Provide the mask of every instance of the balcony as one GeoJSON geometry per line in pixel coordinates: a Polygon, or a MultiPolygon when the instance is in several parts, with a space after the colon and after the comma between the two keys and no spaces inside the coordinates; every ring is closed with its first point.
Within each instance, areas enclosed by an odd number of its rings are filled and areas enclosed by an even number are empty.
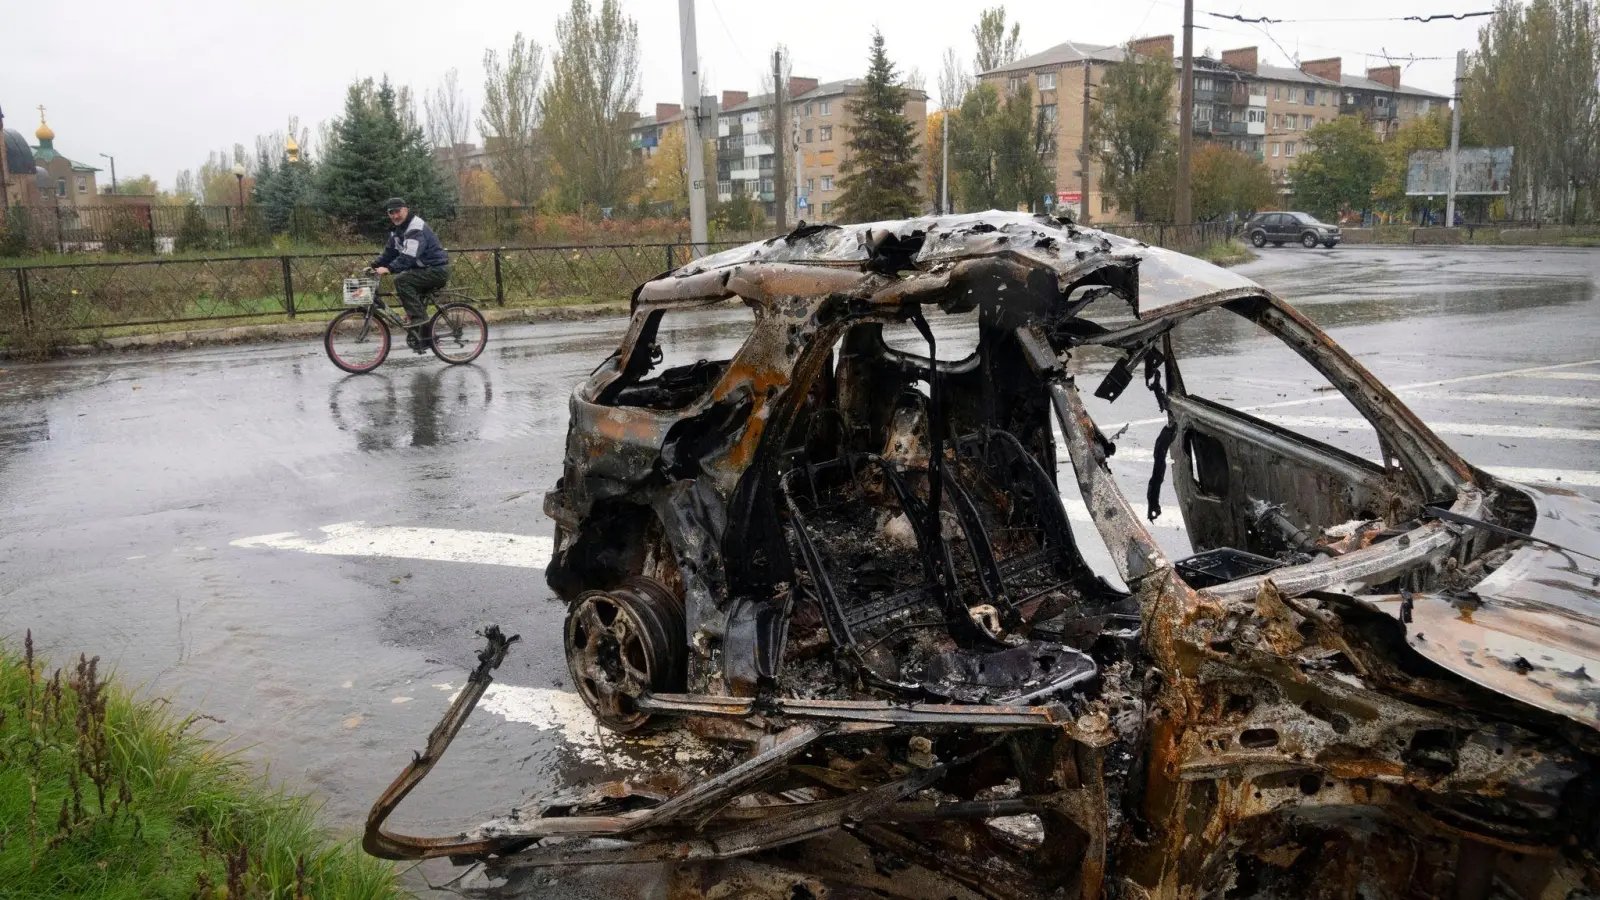
{"type": "Polygon", "coordinates": [[[1193,122],[1193,131],[1196,135],[1207,136],[1213,134],[1213,125],[1211,121],[1207,120],[1203,121],[1197,120],[1193,122]]]}
{"type": "Polygon", "coordinates": [[[1234,135],[1243,135],[1249,133],[1248,127],[1248,123],[1241,121],[1231,121],[1227,123],[1228,133],[1234,135]]]}

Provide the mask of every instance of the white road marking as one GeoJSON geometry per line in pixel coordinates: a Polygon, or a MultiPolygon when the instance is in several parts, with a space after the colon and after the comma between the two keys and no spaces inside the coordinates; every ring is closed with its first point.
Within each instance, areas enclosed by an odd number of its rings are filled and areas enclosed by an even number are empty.
{"type": "Polygon", "coordinates": [[[1487,471],[1499,477],[1516,482],[1570,486],[1600,487],[1600,472],[1517,467],[1482,467],[1487,471]]]}
{"type": "MultiPolygon", "coordinates": [[[[1392,386],[1391,390],[1398,394],[1403,394],[1414,390],[1505,377],[1593,378],[1600,379],[1600,375],[1588,373],[1566,373],[1558,370],[1584,366],[1600,365],[1600,359],[1578,362],[1500,371],[1392,386]]],[[[1316,396],[1247,406],[1235,407],[1238,411],[1251,412],[1259,410],[1285,408],[1342,399],[1342,394],[1329,390],[1316,396]]],[[[1126,424],[1136,426],[1165,423],[1165,417],[1130,421],[1126,424]]],[[[1123,422],[1107,427],[1107,433],[1114,433],[1122,427],[1123,422]]]]}
{"type": "Polygon", "coordinates": [[[1518,373],[1515,377],[1567,380],[1594,381],[1600,381],[1600,373],[1578,372],[1532,372],[1528,373],[1518,373]]]}
{"type": "Polygon", "coordinates": [[[461,562],[541,569],[548,566],[553,552],[553,538],[546,536],[404,526],[374,526],[358,521],[321,526],[319,536],[301,537],[299,532],[285,532],[238,539],[231,542],[233,547],[280,549],[327,555],[416,559],[430,561],[461,562]]]}
{"type": "MultiPolygon", "coordinates": [[[[1552,440],[1600,441],[1600,430],[1541,426],[1522,426],[1480,423],[1442,422],[1427,422],[1428,428],[1437,433],[1470,436],[1552,440]]],[[[1336,417],[1267,415],[1260,418],[1283,427],[1294,429],[1320,428],[1346,430],[1372,430],[1371,424],[1364,419],[1336,417]]]]}
{"type": "Polygon", "coordinates": [[[1525,406],[1554,406],[1600,408],[1600,397],[1474,393],[1428,390],[1410,390],[1402,392],[1406,399],[1452,402],[1501,403],[1525,406]]]}

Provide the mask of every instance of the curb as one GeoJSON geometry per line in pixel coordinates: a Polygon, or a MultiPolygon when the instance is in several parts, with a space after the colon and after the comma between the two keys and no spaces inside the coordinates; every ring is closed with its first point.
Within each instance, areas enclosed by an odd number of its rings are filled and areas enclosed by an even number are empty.
{"type": "MultiPolygon", "coordinates": [[[[250,343],[268,343],[320,339],[328,324],[324,320],[174,331],[102,339],[93,343],[65,345],[52,349],[51,356],[81,356],[116,352],[173,350],[205,345],[234,345],[250,343]]],[[[630,307],[627,303],[608,303],[580,306],[493,308],[480,309],[489,324],[590,321],[629,316],[630,307]]],[[[0,359],[20,359],[23,354],[13,349],[0,349],[0,359]]]]}

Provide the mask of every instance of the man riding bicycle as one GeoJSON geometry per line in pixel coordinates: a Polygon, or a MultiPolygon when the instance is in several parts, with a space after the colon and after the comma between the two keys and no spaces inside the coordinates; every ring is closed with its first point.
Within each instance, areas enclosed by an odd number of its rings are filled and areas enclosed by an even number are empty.
{"type": "Polygon", "coordinates": [[[425,353],[432,337],[427,332],[427,296],[444,287],[450,278],[449,257],[433,230],[421,218],[410,212],[403,198],[394,197],[384,204],[392,227],[383,252],[369,267],[378,275],[394,273],[396,291],[407,314],[407,342],[416,353],[425,353]]]}

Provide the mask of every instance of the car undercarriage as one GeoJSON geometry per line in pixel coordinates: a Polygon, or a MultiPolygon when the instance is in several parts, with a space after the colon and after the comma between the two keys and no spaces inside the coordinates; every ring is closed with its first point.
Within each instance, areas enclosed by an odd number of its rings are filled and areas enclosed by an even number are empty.
{"type": "Polygon", "coordinates": [[[603,726],[618,733],[680,728],[733,751],[727,768],[574,788],[448,838],[398,835],[384,822],[446,752],[515,640],[491,626],[473,676],[419,754],[372,809],[364,845],[375,856],[480,862],[489,870],[734,858],[838,832],[991,897],[1579,897],[1600,895],[1600,711],[1590,669],[1600,659],[1600,508],[1579,497],[1502,483],[1464,462],[1312,322],[1249,280],[1179,255],[1044,217],[990,213],[848,227],[816,226],[700,260],[639,287],[622,347],[574,391],[563,478],[545,500],[558,542],[546,579],[566,605],[565,646],[573,686],[603,726]],[[1205,313],[1235,317],[1278,338],[1352,404],[1377,432],[1381,459],[1365,459],[1189,391],[1173,332],[1205,313]],[[1092,393],[1112,403],[1139,378],[1164,416],[1143,519],[1109,470],[1118,446],[1090,417],[1077,377],[1085,356],[1113,362],[1092,393]],[[663,318],[736,303],[751,311],[751,331],[733,358],[666,365],[658,334],[663,318]],[[1172,562],[1150,533],[1170,457],[1172,485],[1194,554],[1172,562]],[[971,351],[941,352],[948,318],[976,331],[971,351]]]}

